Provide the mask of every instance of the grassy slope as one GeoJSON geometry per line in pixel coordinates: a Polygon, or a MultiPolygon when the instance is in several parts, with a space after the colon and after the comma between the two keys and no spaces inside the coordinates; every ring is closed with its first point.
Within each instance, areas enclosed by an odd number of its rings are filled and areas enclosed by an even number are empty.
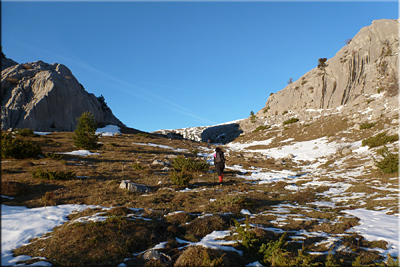
{"type": "MultiPolygon", "coordinates": [[[[248,182],[236,176],[238,172],[227,169],[223,188],[213,184],[216,179],[212,173],[194,173],[190,188],[199,189],[188,192],[179,192],[180,188],[170,183],[169,172],[164,170],[164,166],[150,164],[156,159],[166,162],[169,155],[182,155],[193,157],[190,151],[207,145],[191,141],[173,140],[153,136],[147,137],[135,134],[124,134],[117,137],[102,137],[104,146],[97,151],[101,154],[85,157],[64,155],[62,160],[50,158],[15,160],[11,159],[2,163],[2,195],[15,196],[14,200],[2,198],[2,204],[35,207],[47,205],[74,204],[87,204],[113,208],[104,213],[108,218],[105,222],[91,223],[68,223],[54,229],[50,238],[42,239],[14,251],[16,255],[42,256],[55,265],[117,265],[127,258],[134,258],[124,263],[134,266],[163,266],[163,262],[143,260],[141,255],[137,259],[131,255],[152,247],[161,242],[169,242],[162,251],[171,257],[173,262],[185,262],[183,250],[176,249],[181,245],[176,242],[175,237],[194,242],[215,230],[225,230],[234,229],[234,219],[246,218],[239,211],[247,208],[254,215],[249,218],[249,223],[259,226],[254,231],[258,240],[257,246],[278,239],[280,235],[263,229],[269,227],[281,228],[286,231],[324,232],[336,237],[357,224],[358,219],[343,215],[339,210],[363,207],[372,209],[376,206],[391,207],[398,214],[397,199],[376,201],[372,199],[389,194],[382,187],[398,188],[397,174],[383,174],[377,170],[368,167],[358,176],[349,178],[348,174],[364,165],[371,158],[361,158],[354,155],[344,156],[338,155],[321,165],[318,172],[294,181],[300,190],[296,192],[285,189],[292,181],[284,181],[263,185],[248,182]],[[356,198],[349,198],[335,208],[317,207],[313,201],[332,201],[326,193],[332,186],[328,183],[342,183],[350,185],[343,195],[351,196],[355,193],[365,193],[356,198]],[[39,167],[44,170],[61,171],[72,171],[78,176],[90,177],[60,181],[33,179],[31,173],[39,167]],[[130,193],[118,188],[122,179],[152,186],[156,191],[151,194],[130,193]],[[275,211],[278,204],[289,204],[289,214],[281,224],[274,221],[281,216],[275,211]],[[170,149],[132,144],[135,143],[152,143],[188,150],[185,152],[177,152],[170,149]],[[151,220],[128,220],[126,216],[136,216],[137,212],[127,208],[142,208],[140,215],[151,220]],[[215,216],[197,218],[203,213],[211,213],[215,216]],[[137,162],[143,170],[131,168],[137,162]],[[50,200],[45,197],[50,192],[54,194],[50,200]],[[167,215],[175,211],[184,211],[174,215],[167,215]]],[[[266,147],[256,147],[252,149],[277,147],[283,139],[294,138],[293,142],[311,140],[328,135],[331,141],[338,141],[345,137],[348,141],[360,141],[383,129],[387,121],[383,118],[371,129],[347,131],[352,125],[332,115],[303,124],[296,123],[248,134],[235,140],[241,142],[274,138],[274,142],[266,147]],[[283,130],[284,136],[276,137],[283,130]]],[[[383,258],[375,251],[367,251],[361,248],[385,247],[385,242],[369,242],[356,234],[341,237],[341,244],[347,247],[348,251],[335,252],[337,263],[343,264],[353,262],[358,255],[364,265],[383,258]]],[[[227,165],[240,164],[249,171],[254,166],[279,171],[284,169],[299,172],[311,162],[278,164],[272,159],[264,160],[258,157],[245,158],[241,154],[232,152],[227,159],[227,165]]],[[[42,143],[43,153],[49,153],[73,151],[72,133],[54,133],[30,139],[42,143]]],[[[294,258],[298,250],[307,245],[311,251],[327,252],[331,247],[319,242],[325,238],[308,236],[303,243],[290,242],[286,248],[291,253],[289,257],[294,258]]],[[[241,244],[236,244],[237,249],[245,251],[244,255],[234,262],[239,267],[257,260],[264,260],[256,249],[247,249],[241,244]]],[[[212,260],[225,259],[223,255],[205,249],[187,257],[200,257],[204,265],[211,264],[212,260]]],[[[99,210],[87,210],[79,214],[70,215],[71,220],[99,212],[99,210]]],[[[326,255],[312,256],[314,262],[325,262],[326,255]]],[[[218,261],[221,266],[234,263],[218,261]]]]}

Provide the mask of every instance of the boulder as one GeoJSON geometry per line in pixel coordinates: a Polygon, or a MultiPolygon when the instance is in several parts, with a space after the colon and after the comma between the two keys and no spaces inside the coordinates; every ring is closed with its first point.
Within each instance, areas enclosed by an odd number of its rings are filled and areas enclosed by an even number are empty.
{"type": "Polygon", "coordinates": [[[163,253],[158,251],[159,250],[150,250],[146,252],[145,252],[143,256],[143,259],[147,261],[151,260],[155,260],[160,261],[164,263],[167,263],[171,261],[171,257],[163,253]]]}
{"type": "Polygon", "coordinates": [[[129,190],[127,191],[131,192],[148,193],[153,192],[153,189],[149,186],[133,183],[132,183],[128,180],[122,180],[121,184],[120,184],[119,188],[129,190]]]}

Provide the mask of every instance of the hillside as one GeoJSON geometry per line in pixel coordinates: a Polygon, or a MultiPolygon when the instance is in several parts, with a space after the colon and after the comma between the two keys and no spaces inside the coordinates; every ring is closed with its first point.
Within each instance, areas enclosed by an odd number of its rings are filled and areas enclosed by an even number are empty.
{"type": "Polygon", "coordinates": [[[238,138],[241,142],[232,142],[221,148],[226,152],[227,164],[223,186],[217,184],[215,174],[206,171],[192,172],[193,177],[188,186],[178,186],[171,182],[176,156],[210,161],[215,145],[209,150],[205,144],[187,140],[176,140],[144,134],[123,134],[102,137],[103,148],[93,151],[75,150],[70,133],[42,133],[35,137],[15,137],[29,139],[42,145],[46,157],[33,159],[2,159],[2,212],[2,221],[6,218],[14,224],[2,223],[2,229],[7,229],[7,235],[2,235],[2,265],[8,265],[12,262],[49,264],[73,266],[89,265],[126,266],[183,266],[206,257],[211,261],[221,259],[227,266],[244,266],[251,263],[269,266],[269,260],[257,252],[262,243],[277,241],[285,233],[287,260],[293,261],[300,255],[297,250],[303,248],[310,262],[328,263],[330,253],[334,255],[334,262],[345,265],[358,261],[364,264],[382,263],[388,253],[394,257],[398,256],[398,200],[399,188],[398,173],[385,173],[377,166],[386,159],[380,155],[383,145],[375,147],[363,146],[363,141],[380,133],[396,137],[384,145],[395,155],[398,167],[398,119],[381,118],[375,125],[360,125],[356,127],[341,115],[328,115],[316,118],[307,124],[298,122],[250,133],[238,138]],[[39,179],[32,175],[40,169],[44,171],[61,172],[73,172],[73,176],[63,180],[39,179]],[[241,235],[237,243],[235,236],[240,230],[234,220],[245,226],[246,217],[254,240],[250,250],[241,240],[246,237],[241,235]],[[121,182],[128,180],[150,187],[154,191],[147,193],[132,193],[120,188],[121,182]],[[18,205],[30,208],[14,212],[8,208],[18,205]],[[16,231],[13,224],[26,231],[16,231]],[[32,219],[38,222],[30,227],[32,219]]]}

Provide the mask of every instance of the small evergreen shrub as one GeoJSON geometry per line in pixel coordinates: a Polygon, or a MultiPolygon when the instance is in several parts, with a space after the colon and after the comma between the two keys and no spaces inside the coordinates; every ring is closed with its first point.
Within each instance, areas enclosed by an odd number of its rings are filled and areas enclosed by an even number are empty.
{"type": "Polygon", "coordinates": [[[192,158],[187,158],[187,159],[182,156],[178,156],[177,158],[173,159],[173,163],[172,165],[175,170],[179,170],[180,171],[185,170],[191,172],[195,172],[208,171],[210,165],[205,161],[197,161],[192,158]]]}
{"type": "Polygon", "coordinates": [[[285,125],[297,122],[298,121],[300,120],[297,118],[291,118],[291,119],[284,121],[283,124],[285,125]]]}
{"type": "Polygon", "coordinates": [[[35,134],[33,130],[28,128],[22,128],[24,129],[19,129],[15,131],[15,134],[26,137],[37,137],[40,135],[35,134]]]}
{"type": "Polygon", "coordinates": [[[184,170],[183,170],[179,172],[175,171],[170,172],[170,179],[173,184],[180,186],[187,186],[192,179],[193,178],[192,175],[184,170]]]}
{"type": "Polygon", "coordinates": [[[135,135],[140,136],[146,138],[151,138],[151,135],[147,133],[138,133],[135,135]]]}
{"type": "Polygon", "coordinates": [[[136,170],[141,170],[146,169],[138,163],[136,163],[132,165],[132,168],[136,170]]]}
{"type": "Polygon", "coordinates": [[[318,61],[318,68],[323,69],[328,65],[325,63],[327,60],[327,58],[319,58],[318,61]]]}
{"type": "Polygon", "coordinates": [[[102,146],[98,142],[99,136],[95,134],[97,127],[97,123],[94,118],[93,114],[90,112],[84,112],[81,117],[77,119],[78,123],[74,132],[75,134],[73,137],[74,141],[74,145],[79,148],[88,149],[97,149],[102,146]]]}
{"type": "Polygon", "coordinates": [[[75,173],[71,171],[65,171],[67,172],[61,171],[49,171],[51,170],[43,171],[39,166],[35,171],[31,171],[32,177],[36,179],[58,180],[68,180],[74,178],[75,178],[75,173]]]}
{"type": "Polygon", "coordinates": [[[235,225],[236,227],[235,232],[238,234],[234,236],[237,242],[242,244],[247,250],[253,249],[259,241],[256,237],[255,233],[251,228],[247,217],[245,223],[245,227],[242,227],[238,221],[234,220],[235,225]]]}
{"type": "Polygon", "coordinates": [[[194,149],[189,151],[191,153],[196,157],[198,156],[196,155],[200,152],[199,151],[198,149],[194,149]]]}
{"type": "Polygon", "coordinates": [[[263,113],[269,112],[267,111],[271,108],[268,106],[264,109],[263,108],[263,113]]]}
{"type": "Polygon", "coordinates": [[[274,241],[270,241],[266,244],[262,244],[262,245],[259,250],[259,252],[263,254],[265,262],[270,264],[272,266],[289,266],[290,262],[289,256],[289,252],[284,248],[287,244],[286,240],[285,242],[286,231],[281,237],[279,240],[274,241]]]}
{"type": "Polygon", "coordinates": [[[362,146],[369,146],[370,148],[375,147],[376,147],[387,144],[387,143],[391,143],[399,140],[399,136],[397,134],[389,136],[386,135],[386,133],[380,133],[375,136],[371,137],[370,137],[362,141],[362,146]]]}
{"type": "Polygon", "coordinates": [[[36,158],[42,154],[42,149],[40,144],[34,143],[31,141],[13,137],[12,133],[5,133],[1,132],[1,158],[12,158],[19,159],[32,158],[36,158]]]}
{"type": "Polygon", "coordinates": [[[362,123],[359,128],[361,130],[371,128],[377,124],[375,123],[362,123]]]}
{"type": "Polygon", "coordinates": [[[105,111],[109,110],[109,108],[106,102],[105,103],[105,99],[103,95],[101,95],[98,97],[97,98],[101,105],[102,110],[105,111]]]}
{"type": "Polygon", "coordinates": [[[270,128],[272,126],[268,125],[264,125],[266,126],[261,126],[257,127],[254,131],[253,129],[253,133],[255,133],[262,130],[266,130],[270,128]]]}
{"type": "Polygon", "coordinates": [[[252,123],[255,123],[256,121],[256,116],[255,115],[251,115],[250,119],[252,123]]]}
{"type": "Polygon", "coordinates": [[[384,173],[394,173],[398,171],[399,161],[399,154],[397,153],[391,153],[385,145],[384,147],[378,150],[378,153],[384,158],[380,161],[376,162],[377,167],[384,173]]]}
{"type": "Polygon", "coordinates": [[[63,160],[64,158],[64,156],[60,154],[50,153],[49,153],[45,154],[46,159],[47,158],[51,158],[57,160],[63,160]]]}

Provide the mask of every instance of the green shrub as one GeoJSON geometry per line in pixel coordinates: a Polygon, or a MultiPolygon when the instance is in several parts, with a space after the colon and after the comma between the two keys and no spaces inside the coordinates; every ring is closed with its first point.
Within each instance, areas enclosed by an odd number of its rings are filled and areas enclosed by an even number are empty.
{"type": "Polygon", "coordinates": [[[46,158],[51,158],[57,160],[63,160],[64,158],[64,156],[60,154],[48,153],[46,154],[45,155],[46,158]]]}
{"type": "Polygon", "coordinates": [[[362,141],[362,146],[369,146],[370,148],[375,147],[376,147],[387,144],[387,143],[391,143],[399,140],[399,136],[397,134],[389,136],[386,135],[386,133],[380,133],[375,136],[371,137],[370,137],[362,141]]]}
{"type": "Polygon", "coordinates": [[[318,68],[323,69],[328,65],[326,63],[327,59],[328,58],[319,58],[318,61],[318,68]]]}
{"type": "Polygon", "coordinates": [[[136,163],[132,165],[132,168],[136,170],[141,170],[146,169],[138,163],[136,163]]]}
{"type": "Polygon", "coordinates": [[[250,118],[251,122],[254,123],[256,122],[256,115],[251,115],[250,118]]]}
{"type": "Polygon", "coordinates": [[[376,162],[377,167],[384,173],[394,173],[398,171],[399,159],[399,154],[397,153],[391,153],[385,145],[384,147],[378,150],[378,153],[384,158],[380,161],[376,162]]]}
{"type": "Polygon", "coordinates": [[[284,125],[294,123],[300,120],[297,118],[292,118],[283,122],[284,125]]]}
{"type": "Polygon", "coordinates": [[[151,138],[152,136],[150,134],[146,133],[138,133],[135,135],[140,136],[146,138],[151,138]]]}
{"type": "Polygon", "coordinates": [[[15,134],[26,137],[28,136],[31,137],[36,137],[40,135],[35,134],[33,130],[28,128],[22,128],[24,129],[19,129],[15,131],[15,134]]]}
{"type": "Polygon", "coordinates": [[[177,158],[173,159],[173,163],[172,165],[175,170],[179,170],[180,171],[185,170],[190,172],[194,172],[207,171],[209,168],[209,164],[205,161],[197,161],[192,158],[187,158],[187,159],[182,156],[178,156],[177,158]]]}
{"type": "Polygon", "coordinates": [[[179,186],[187,186],[192,179],[193,178],[192,175],[184,170],[183,170],[179,172],[175,171],[170,172],[170,178],[171,182],[179,186]]]}
{"type": "Polygon", "coordinates": [[[284,247],[287,245],[287,242],[284,240],[286,235],[286,231],[281,237],[279,240],[273,241],[269,241],[266,246],[266,244],[262,244],[259,251],[261,253],[264,255],[264,261],[268,263],[272,266],[289,266],[290,262],[289,258],[289,254],[284,247]]]}
{"type": "Polygon", "coordinates": [[[36,179],[39,178],[39,179],[58,180],[68,180],[74,178],[75,178],[75,173],[71,171],[65,171],[67,172],[61,171],[49,171],[51,170],[43,171],[39,166],[35,171],[31,171],[32,177],[36,179]]]}
{"type": "Polygon", "coordinates": [[[78,123],[74,132],[75,134],[73,137],[74,141],[74,145],[79,148],[88,149],[96,149],[102,146],[98,142],[99,136],[95,134],[97,127],[97,123],[94,118],[93,114],[90,112],[84,112],[81,117],[77,119],[78,123]]]}
{"type": "Polygon", "coordinates": [[[269,112],[267,111],[271,108],[268,106],[264,109],[263,108],[263,113],[269,112]]]}
{"type": "Polygon", "coordinates": [[[270,128],[272,126],[268,125],[264,125],[266,126],[261,126],[257,127],[254,131],[253,129],[253,133],[255,133],[261,130],[266,130],[270,128]]]}
{"type": "Polygon", "coordinates": [[[200,152],[199,151],[198,149],[194,149],[189,151],[191,153],[196,157],[198,156],[196,155],[200,152]]]}
{"type": "Polygon", "coordinates": [[[255,233],[251,228],[247,217],[245,223],[245,227],[242,227],[238,221],[234,220],[235,225],[236,227],[235,232],[238,234],[234,236],[237,242],[242,244],[245,248],[249,250],[254,248],[255,246],[259,241],[256,237],[255,233]]]}
{"type": "Polygon", "coordinates": [[[1,158],[13,158],[18,159],[31,158],[35,158],[42,154],[42,149],[40,144],[34,143],[31,141],[13,137],[11,133],[1,133],[1,158]]]}
{"type": "Polygon", "coordinates": [[[103,95],[101,95],[98,97],[97,98],[101,105],[101,107],[103,111],[107,111],[109,108],[106,102],[105,103],[105,99],[103,95]]]}
{"type": "Polygon", "coordinates": [[[359,128],[361,130],[371,128],[377,124],[375,123],[362,123],[359,128]]]}

